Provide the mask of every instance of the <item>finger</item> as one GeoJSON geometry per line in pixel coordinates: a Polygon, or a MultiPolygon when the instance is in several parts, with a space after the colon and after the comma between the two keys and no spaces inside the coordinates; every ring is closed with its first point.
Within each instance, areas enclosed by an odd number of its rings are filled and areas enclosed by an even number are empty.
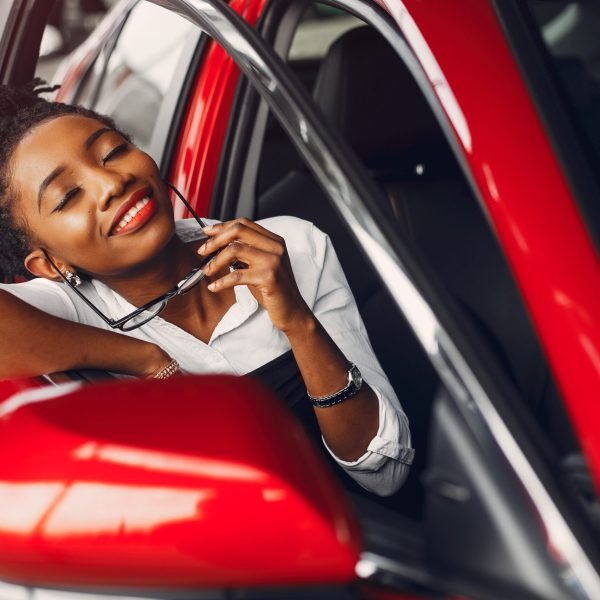
{"type": "Polygon", "coordinates": [[[263,284],[271,274],[262,270],[248,269],[246,270],[235,270],[212,282],[208,285],[208,289],[212,292],[219,292],[233,287],[239,285],[246,285],[250,286],[263,284]]]}
{"type": "Polygon", "coordinates": [[[204,254],[210,253],[211,249],[215,249],[226,245],[235,239],[239,239],[251,245],[257,246],[274,253],[285,251],[285,243],[282,237],[275,234],[247,219],[236,219],[236,220],[218,224],[204,230],[210,238],[201,248],[199,253],[204,254]]]}
{"type": "Polygon", "coordinates": [[[222,269],[228,267],[234,263],[240,261],[252,268],[265,268],[276,269],[279,265],[281,258],[276,255],[238,241],[233,241],[224,249],[213,258],[203,269],[206,275],[216,274],[222,269]]]}
{"type": "Polygon", "coordinates": [[[224,228],[237,224],[242,224],[249,228],[262,233],[268,237],[276,240],[281,238],[281,237],[253,221],[244,217],[240,217],[235,219],[216,224],[212,226],[205,227],[204,230],[207,234],[211,235],[224,228]]]}
{"type": "Polygon", "coordinates": [[[242,241],[249,245],[257,247],[271,253],[281,255],[285,254],[285,244],[283,238],[278,236],[274,239],[273,234],[266,235],[261,232],[238,221],[230,223],[228,226],[223,227],[218,231],[201,246],[198,252],[201,255],[206,255],[223,248],[232,242],[237,240],[242,241]]]}

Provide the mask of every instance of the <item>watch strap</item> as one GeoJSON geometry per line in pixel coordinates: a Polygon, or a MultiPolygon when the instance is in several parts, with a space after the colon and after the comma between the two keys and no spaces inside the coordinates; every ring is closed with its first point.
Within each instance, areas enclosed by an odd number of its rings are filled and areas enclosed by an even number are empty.
{"type": "Polygon", "coordinates": [[[313,406],[321,408],[329,407],[340,403],[352,397],[358,393],[362,386],[362,379],[356,365],[352,364],[347,374],[348,383],[345,387],[338,391],[326,396],[318,397],[311,396],[307,390],[307,394],[313,406]],[[357,373],[360,381],[360,385],[356,385],[352,376],[353,372],[357,373]]]}

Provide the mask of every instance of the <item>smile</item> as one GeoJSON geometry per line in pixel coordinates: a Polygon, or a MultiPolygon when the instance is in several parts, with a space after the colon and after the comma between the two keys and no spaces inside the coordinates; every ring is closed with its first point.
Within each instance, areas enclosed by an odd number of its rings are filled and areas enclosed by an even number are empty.
{"type": "Polygon", "coordinates": [[[136,231],[145,225],[155,213],[157,209],[157,204],[151,191],[145,190],[139,190],[132,198],[119,212],[115,219],[115,223],[111,229],[110,236],[122,235],[136,231]]]}

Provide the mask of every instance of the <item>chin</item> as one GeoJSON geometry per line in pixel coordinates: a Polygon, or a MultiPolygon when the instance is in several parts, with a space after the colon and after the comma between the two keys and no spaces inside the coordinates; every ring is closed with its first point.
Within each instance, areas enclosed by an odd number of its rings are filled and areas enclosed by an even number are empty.
{"type": "Polygon", "coordinates": [[[159,258],[165,252],[169,252],[169,247],[175,236],[175,226],[172,213],[170,217],[157,215],[156,223],[149,224],[137,231],[110,238],[110,259],[111,264],[104,264],[105,268],[97,269],[96,274],[104,273],[108,275],[122,275],[128,272],[134,273],[139,268],[143,268],[159,258]],[[114,257],[118,258],[118,264],[114,264],[114,257]]]}

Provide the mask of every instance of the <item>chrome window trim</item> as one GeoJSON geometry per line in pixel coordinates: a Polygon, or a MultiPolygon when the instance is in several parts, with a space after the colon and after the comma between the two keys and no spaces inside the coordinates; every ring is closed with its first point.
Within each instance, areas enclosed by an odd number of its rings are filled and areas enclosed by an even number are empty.
{"type": "MultiPolygon", "coordinates": [[[[361,173],[362,169],[352,158],[336,149],[328,128],[302,99],[304,93],[287,75],[284,66],[247,24],[225,4],[217,0],[147,0],[178,13],[203,29],[229,53],[243,72],[255,85],[292,139],[363,248],[412,328],[442,380],[459,406],[466,408],[486,426],[538,512],[552,544],[561,551],[574,576],[571,588],[579,597],[600,598],[600,577],[561,513],[514,437],[475,375],[425,299],[410,278],[404,265],[378,226],[361,197],[364,190],[377,195],[369,184],[353,173],[352,180],[346,174],[349,164],[361,173]],[[343,169],[339,163],[340,156],[347,161],[343,169]]],[[[404,60],[423,89],[427,89],[427,80],[406,42],[386,23],[383,33],[404,60]]],[[[356,9],[358,2],[350,0],[338,5],[356,9]]],[[[433,104],[438,115],[442,108],[433,104]]]]}

